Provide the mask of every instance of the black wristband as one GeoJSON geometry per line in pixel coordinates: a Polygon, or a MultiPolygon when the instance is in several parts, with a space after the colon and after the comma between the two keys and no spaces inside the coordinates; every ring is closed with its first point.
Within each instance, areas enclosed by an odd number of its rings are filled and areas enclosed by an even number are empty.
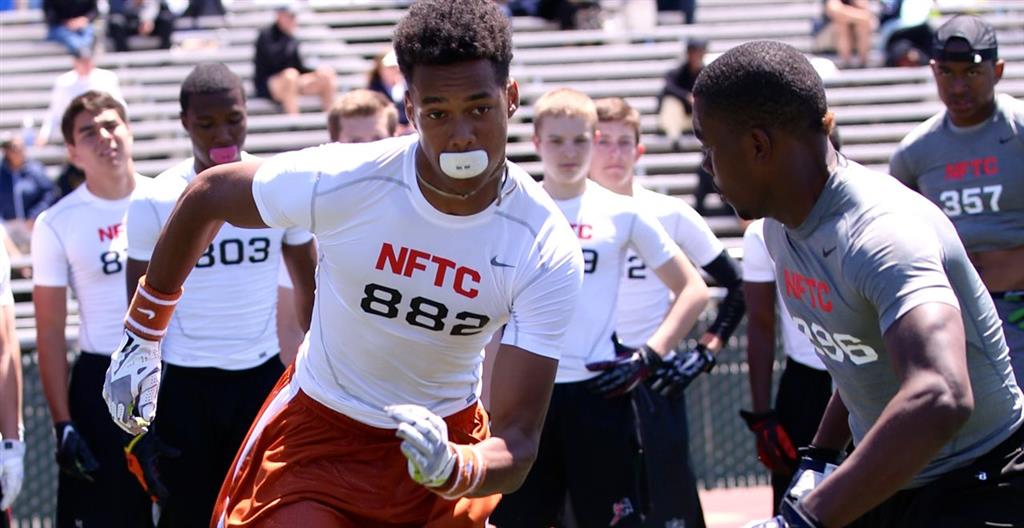
{"type": "Polygon", "coordinates": [[[839,464],[841,454],[839,450],[818,447],[811,445],[798,449],[798,454],[801,458],[806,457],[816,460],[824,461],[835,465],[839,464]]]}

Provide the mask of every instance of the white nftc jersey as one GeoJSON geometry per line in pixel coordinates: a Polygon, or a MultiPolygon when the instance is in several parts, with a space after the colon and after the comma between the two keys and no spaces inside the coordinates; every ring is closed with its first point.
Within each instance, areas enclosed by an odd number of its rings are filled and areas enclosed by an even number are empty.
{"type": "Polygon", "coordinates": [[[556,378],[557,383],[575,382],[593,378],[601,373],[586,370],[587,363],[614,359],[615,354],[611,336],[616,327],[616,306],[627,248],[634,248],[655,270],[680,251],[655,218],[642,211],[638,203],[630,197],[619,195],[588,179],[584,194],[573,199],[556,201],[579,239],[584,258],[584,281],[575,315],[570,326],[556,378]]]}
{"type": "MultiPolygon", "coordinates": [[[[210,367],[228,370],[241,370],[255,367],[280,352],[276,329],[277,288],[281,258],[281,244],[298,245],[312,240],[311,234],[299,229],[285,230],[276,228],[258,229],[239,228],[225,223],[190,273],[183,286],[184,292],[176,308],[162,344],[163,359],[170,364],[187,367],[210,367]]],[[[195,176],[194,159],[190,158],[159,175],[148,190],[133,197],[128,214],[128,258],[149,262],[162,229],[182,192],[195,176]]],[[[245,153],[242,159],[255,159],[245,153]]]]}
{"type": "MultiPolygon", "coordinates": [[[[632,348],[637,348],[645,344],[661,324],[670,307],[673,297],[670,291],[636,253],[630,249],[627,253],[627,263],[622,278],[618,299],[618,321],[616,332],[621,343],[632,348]]],[[[671,238],[695,266],[702,269],[720,255],[724,247],[698,212],[682,200],[643,188],[638,184],[633,185],[633,198],[637,203],[638,208],[655,216],[671,238]]]]}
{"type": "MultiPolygon", "coordinates": [[[[763,229],[764,219],[758,219],[749,225],[744,234],[742,268],[744,281],[756,283],[775,283],[775,265],[767,249],[764,239],[763,229]]],[[[775,305],[778,323],[781,333],[783,348],[787,356],[805,366],[819,370],[825,370],[825,366],[809,340],[797,327],[784,303],[781,291],[776,287],[776,300],[775,305]]]]}
{"type": "Polygon", "coordinates": [[[0,224],[0,307],[5,306],[14,306],[14,300],[11,285],[11,261],[4,242],[7,236],[5,228],[0,224]]]}
{"type": "MultiPolygon", "coordinates": [[[[78,301],[80,320],[78,343],[80,350],[106,356],[110,356],[122,338],[127,301],[124,270],[127,241],[124,224],[131,197],[110,201],[90,193],[86,184],[82,184],[74,191],[45,211],[37,218],[32,235],[33,282],[35,286],[50,287],[70,287],[78,301]]],[[[144,191],[152,183],[150,179],[137,175],[133,197],[144,191]]]]}
{"type": "Polygon", "coordinates": [[[422,195],[416,176],[417,135],[363,144],[331,144],[276,156],[262,165],[254,179],[253,196],[264,222],[271,226],[308,228],[316,235],[321,256],[317,272],[317,291],[311,329],[295,366],[299,386],[312,398],[345,415],[375,427],[394,428],[394,423],[382,410],[387,404],[421,404],[440,416],[449,416],[478,400],[484,345],[507,322],[502,342],[544,356],[558,359],[566,326],[575,307],[582,266],[579,246],[552,201],[530,176],[509,161],[499,201],[473,216],[454,216],[439,212],[422,195]]]}

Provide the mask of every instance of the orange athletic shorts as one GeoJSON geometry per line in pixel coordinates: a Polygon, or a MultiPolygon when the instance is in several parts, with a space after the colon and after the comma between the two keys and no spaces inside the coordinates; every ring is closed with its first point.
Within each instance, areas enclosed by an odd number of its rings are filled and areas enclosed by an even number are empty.
{"type": "MultiPolygon", "coordinates": [[[[294,368],[290,366],[268,397],[240,449],[220,491],[210,527],[386,528],[411,527],[482,527],[502,495],[451,501],[443,499],[412,480],[407,473],[407,463],[393,429],[379,429],[354,420],[315,401],[291,383],[294,368]]],[[[475,444],[489,436],[488,415],[478,403],[447,418],[450,439],[456,443],[475,444]]]]}

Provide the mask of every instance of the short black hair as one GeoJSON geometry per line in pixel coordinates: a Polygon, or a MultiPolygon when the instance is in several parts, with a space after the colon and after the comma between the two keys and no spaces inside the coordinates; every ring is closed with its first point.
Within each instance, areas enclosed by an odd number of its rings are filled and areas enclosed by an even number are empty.
{"type": "Polygon", "coordinates": [[[815,132],[828,133],[824,120],[828,110],[823,82],[807,58],[796,48],[780,42],[763,40],[748,42],[734,47],[706,66],[698,76],[693,91],[712,112],[727,119],[729,126],[737,128],[773,128],[796,132],[815,132]]]}
{"type": "Polygon", "coordinates": [[[185,79],[181,86],[179,98],[182,113],[186,112],[189,107],[189,101],[192,95],[222,93],[237,89],[245,101],[245,92],[240,77],[222,63],[204,63],[196,66],[185,79]]]}
{"type": "Polygon", "coordinates": [[[95,90],[90,90],[70,100],[62,116],[61,125],[62,134],[66,144],[75,145],[74,130],[74,121],[81,112],[89,112],[97,115],[109,109],[115,110],[125,124],[129,124],[127,113],[124,105],[109,93],[95,90]]]}
{"type": "Polygon", "coordinates": [[[509,68],[512,58],[512,32],[510,22],[493,0],[419,0],[411,6],[408,12],[398,24],[395,30],[393,43],[400,69],[407,81],[411,83],[416,65],[444,65],[484,58],[493,64],[497,82],[504,84],[509,75],[509,68]]]}

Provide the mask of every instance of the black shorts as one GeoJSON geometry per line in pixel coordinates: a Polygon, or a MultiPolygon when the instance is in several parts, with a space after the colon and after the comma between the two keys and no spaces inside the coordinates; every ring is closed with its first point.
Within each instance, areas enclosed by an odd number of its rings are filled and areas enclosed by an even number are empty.
{"type": "Polygon", "coordinates": [[[165,443],[181,451],[181,456],[173,459],[161,459],[159,465],[160,475],[171,496],[162,504],[159,527],[204,527],[209,525],[216,499],[225,476],[251,424],[268,395],[285,369],[276,354],[264,363],[251,369],[234,371],[212,368],[194,368],[166,365],[160,390],[158,411],[155,423],[158,435],[165,443]]]}
{"type": "MultiPolygon", "coordinates": [[[[832,380],[827,371],[814,369],[788,358],[781,377],[775,401],[775,411],[780,424],[787,432],[795,448],[808,446],[812,441],[832,394],[832,380]]],[[[773,492],[773,508],[776,515],[783,495],[791,482],[793,474],[780,474],[772,472],[771,481],[773,492]]]]}
{"type": "Polygon", "coordinates": [[[530,528],[559,525],[568,494],[576,522],[581,527],[614,526],[621,528],[642,526],[638,486],[641,464],[637,449],[637,424],[630,397],[607,398],[594,394],[586,388],[586,382],[555,384],[540,442],[538,456],[524,484],[518,491],[504,496],[489,521],[499,528],[525,527],[530,528]]]}
{"type": "Polygon", "coordinates": [[[57,528],[135,528],[152,526],[152,503],[136,479],[128,470],[123,448],[132,437],[115,425],[101,394],[105,374],[110,362],[109,356],[86,352],[82,352],[71,370],[69,391],[69,411],[75,427],[99,463],[99,469],[93,475],[95,481],[89,482],[60,473],[58,479],[57,504],[57,528]]]}
{"type": "Polygon", "coordinates": [[[993,527],[1016,528],[1024,527],[1024,427],[1021,427],[1008,439],[966,467],[955,470],[922,487],[901,491],[853,523],[849,528],[904,528],[909,527],[946,528],[974,528],[993,527]]]}
{"type": "Polygon", "coordinates": [[[631,392],[640,425],[644,475],[641,492],[645,505],[646,516],[644,526],[655,528],[682,526],[689,528],[703,528],[705,524],[698,491],[690,460],[686,403],[684,397],[667,398],[650,390],[644,383],[631,392]]]}

